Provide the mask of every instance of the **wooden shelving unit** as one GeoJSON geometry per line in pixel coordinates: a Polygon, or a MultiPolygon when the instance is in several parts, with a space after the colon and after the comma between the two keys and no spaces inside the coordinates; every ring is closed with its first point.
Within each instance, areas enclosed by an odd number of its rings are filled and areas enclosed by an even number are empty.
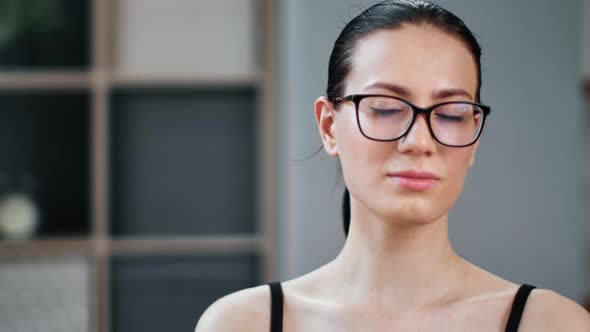
{"type": "Polygon", "coordinates": [[[93,242],[87,238],[67,239],[51,238],[53,239],[26,241],[28,242],[0,242],[0,257],[8,257],[28,255],[41,255],[66,254],[72,254],[91,255],[93,252],[93,242]]]}
{"type": "Polygon", "coordinates": [[[88,89],[91,85],[91,75],[85,72],[64,73],[58,72],[18,72],[14,73],[0,73],[0,89],[5,90],[41,90],[45,91],[58,90],[64,90],[68,91],[78,89],[88,89]]]}
{"type": "Polygon", "coordinates": [[[43,257],[55,255],[78,255],[88,257],[94,265],[93,288],[90,292],[96,296],[91,305],[91,331],[106,332],[116,330],[112,322],[113,305],[111,296],[112,282],[111,260],[114,256],[185,255],[251,254],[258,257],[258,282],[265,282],[274,279],[275,244],[274,233],[275,206],[274,133],[273,69],[274,57],[274,0],[255,0],[257,41],[262,47],[256,58],[259,59],[258,70],[251,75],[221,76],[185,74],[134,74],[118,72],[114,57],[117,34],[121,22],[116,22],[118,7],[123,1],[89,0],[91,24],[90,35],[90,70],[44,70],[0,72],[0,93],[20,91],[25,93],[39,91],[46,93],[58,92],[86,91],[89,96],[89,144],[90,184],[89,207],[90,229],[88,235],[68,237],[45,237],[25,242],[0,242],[0,258],[23,257],[43,257]],[[254,231],[250,234],[232,234],[148,236],[113,235],[110,227],[112,211],[111,200],[111,142],[109,114],[112,110],[112,91],[144,89],[146,88],[175,90],[224,89],[241,88],[252,89],[256,95],[256,170],[257,176],[254,197],[254,231]]]}

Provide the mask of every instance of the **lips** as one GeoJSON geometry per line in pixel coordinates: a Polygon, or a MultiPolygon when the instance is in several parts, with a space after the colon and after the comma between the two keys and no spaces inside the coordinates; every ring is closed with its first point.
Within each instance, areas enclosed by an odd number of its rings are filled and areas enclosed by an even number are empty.
{"type": "Polygon", "coordinates": [[[436,174],[427,171],[421,170],[407,170],[399,172],[391,173],[387,174],[391,178],[399,185],[404,188],[412,190],[421,191],[431,189],[439,183],[440,179],[436,174]]]}

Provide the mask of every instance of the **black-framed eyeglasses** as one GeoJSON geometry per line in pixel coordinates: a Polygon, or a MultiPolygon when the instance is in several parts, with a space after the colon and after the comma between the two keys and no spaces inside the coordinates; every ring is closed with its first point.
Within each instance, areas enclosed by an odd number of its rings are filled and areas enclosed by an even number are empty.
{"type": "Polygon", "coordinates": [[[375,94],[354,94],[332,100],[335,105],[342,102],[351,101],[355,104],[357,124],[362,135],[369,139],[377,141],[393,141],[401,138],[408,133],[413,125],[418,114],[423,113],[425,115],[430,133],[437,142],[443,145],[453,147],[464,147],[474,144],[480,136],[487,116],[491,111],[490,107],[482,104],[463,101],[451,101],[439,103],[426,108],[421,108],[403,99],[394,96],[375,94]]]}

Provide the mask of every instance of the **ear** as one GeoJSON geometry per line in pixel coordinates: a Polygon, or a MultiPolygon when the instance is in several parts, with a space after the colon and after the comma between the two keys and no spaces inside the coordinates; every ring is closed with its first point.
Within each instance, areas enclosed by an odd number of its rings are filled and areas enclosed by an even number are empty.
{"type": "Polygon", "coordinates": [[[470,169],[472,167],[474,163],[475,157],[479,144],[479,138],[474,144],[472,148],[471,153],[469,164],[470,169]]]}
{"type": "Polygon", "coordinates": [[[315,112],[315,117],[321,139],[322,139],[324,149],[328,155],[335,157],[339,156],[338,155],[335,132],[335,111],[333,108],[333,103],[328,100],[325,96],[322,96],[317,99],[314,104],[315,112]]]}

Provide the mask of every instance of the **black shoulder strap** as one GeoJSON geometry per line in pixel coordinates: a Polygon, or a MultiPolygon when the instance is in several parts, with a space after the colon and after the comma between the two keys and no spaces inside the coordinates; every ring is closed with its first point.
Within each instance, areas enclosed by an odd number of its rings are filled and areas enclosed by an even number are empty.
{"type": "Polygon", "coordinates": [[[522,316],[526,302],[531,291],[537,287],[527,284],[522,284],[518,290],[515,296],[513,304],[509,316],[506,327],[505,332],[517,332],[522,316]]]}
{"type": "Polygon", "coordinates": [[[282,332],[283,308],[283,297],[282,290],[280,282],[272,282],[268,284],[270,288],[271,296],[271,317],[270,332],[282,332]]]}

